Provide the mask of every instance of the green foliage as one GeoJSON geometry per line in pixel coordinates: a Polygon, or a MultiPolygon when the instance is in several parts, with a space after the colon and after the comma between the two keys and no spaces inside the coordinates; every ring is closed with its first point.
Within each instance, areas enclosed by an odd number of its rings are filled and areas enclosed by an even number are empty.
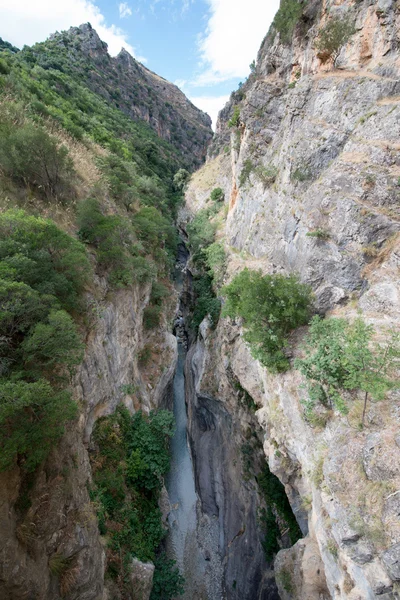
{"type": "MultiPolygon", "coordinates": [[[[78,234],[81,240],[96,247],[98,264],[107,272],[110,283],[116,287],[123,287],[131,285],[134,281],[143,282],[153,279],[156,275],[156,268],[152,260],[138,254],[144,252],[144,247],[137,244],[137,233],[129,220],[118,215],[104,215],[97,199],[87,199],[78,206],[77,222],[79,229],[78,234]]],[[[146,230],[144,224],[148,221],[144,218],[138,222],[139,233],[144,239],[148,248],[152,240],[153,226],[150,227],[150,233],[146,230]]]]}
{"type": "Polygon", "coordinates": [[[239,180],[239,186],[242,187],[248,180],[250,175],[255,169],[253,162],[249,159],[245,159],[243,163],[242,169],[240,173],[239,180]]]}
{"type": "Polygon", "coordinates": [[[223,314],[232,318],[241,317],[246,331],[244,338],[250,345],[252,355],[272,372],[279,372],[284,371],[290,366],[284,351],[288,345],[288,335],[295,328],[305,324],[309,318],[312,295],[310,287],[300,283],[296,276],[270,275],[263,276],[261,272],[251,271],[246,268],[234,278],[232,282],[222,290],[226,297],[223,314]]]}
{"type": "Polygon", "coordinates": [[[302,537],[302,533],[291,508],[289,501],[286,495],[284,486],[276,476],[271,473],[267,463],[265,462],[262,472],[257,479],[259,487],[264,497],[267,507],[261,511],[260,520],[265,532],[265,537],[263,541],[263,546],[267,561],[271,561],[280,548],[279,541],[282,532],[286,530],[288,531],[292,546],[302,537]],[[277,517],[279,517],[279,525],[277,517]]]}
{"type": "Polygon", "coordinates": [[[142,243],[147,253],[151,254],[158,264],[172,266],[177,250],[177,237],[176,230],[166,218],[154,207],[142,207],[132,218],[132,222],[137,236],[142,243]]]}
{"type": "Polygon", "coordinates": [[[0,75],[8,75],[10,71],[10,69],[7,62],[4,59],[0,58],[0,75]]]}
{"type": "Polygon", "coordinates": [[[291,173],[291,177],[292,181],[296,181],[303,182],[311,179],[312,178],[312,174],[310,170],[307,166],[303,167],[298,167],[291,173]]]}
{"type": "Polygon", "coordinates": [[[76,405],[72,400],[70,395],[66,390],[56,391],[47,380],[41,379],[35,382],[4,380],[0,382],[0,471],[8,470],[13,467],[17,458],[22,469],[27,472],[33,471],[47,456],[54,445],[64,432],[65,424],[76,416],[76,405]]]}
{"type": "MultiPolygon", "coordinates": [[[[113,415],[99,419],[94,430],[93,439],[97,449],[92,457],[94,487],[91,493],[98,506],[99,529],[102,534],[107,534],[108,545],[107,558],[107,566],[110,576],[117,578],[121,585],[129,567],[129,557],[133,555],[142,561],[155,560],[156,552],[165,534],[162,524],[162,516],[158,504],[163,479],[169,468],[170,461],[168,440],[173,434],[173,415],[168,411],[151,412],[148,417],[139,412],[131,417],[126,408],[120,406],[113,415]]],[[[161,578],[167,575],[160,564],[161,578]]]]}
{"type": "Polygon", "coordinates": [[[225,272],[226,264],[226,255],[223,244],[218,242],[214,242],[206,247],[203,252],[207,266],[212,275],[213,281],[217,287],[221,284],[225,272]]]}
{"type": "Polygon", "coordinates": [[[213,189],[210,195],[210,199],[214,202],[219,203],[217,202],[222,202],[224,199],[224,193],[222,189],[223,188],[218,187],[213,189]]]}
{"type": "Polygon", "coordinates": [[[258,178],[262,181],[265,186],[269,186],[275,181],[278,174],[278,169],[272,165],[262,166],[260,165],[254,169],[255,172],[258,178]]]}
{"type": "Polygon", "coordinates": [[[341,412],[347,413],[347,406],[342,393],[346,391],[356,394],[362,392],[364,399],[363,426],[368,399],[382,400],[389,389],[399,386],[395,378],[395,372],[399,365],[400,349],[398,334],[392,333],[384,345],[373,341],[374,329],[359,316],[352,324],[344,319],[332,318],[323,320],[317,316],[312,319],[304,350],[305,358],[296,360],[295,364],[307,381],[309,398],[305,403],[306,415],[313,410],[314,406],[319,402],[326,406],[332,406],[341,412]]]}
{"type": "Polygon", "coordinates": [[[239,127],[240,121],[240,109],[238,105],[234,106],[233,113],[227,125],[231,128],[234,127],[239,127]]]}
{"type": "Polygon", "coordinates": [[[175,561],[168,559],[163,552],[155,561],[155,570],[153,578],[153,585],[150,600],[170,600],[173,598],[184,593],[184,580],[175,566],[175,561]]]}
{"type": "Polygon", "coordinates": [[[333,16],[328,21],[325,26],[320,29],[316,47],[318,51],[318,57],[324,62],[333,57],[334,65],[342,47],[348,42],[350,38],[355,32],[355,28],[353,23],[348,16],[338,17],[340,16],[333,16]]]}
{"type": "Polygon", "coordinates": [[[70,181],[74,174],[73,166],[66,147],[60,144],[42,128],[29,123],[17,126],[14,122],[1,118],[0,123],[0,166],[4,174],[17,181],[31,186],[44,193],[47,198],[54,197],[68,197],[71,193],[70,181]]]}
{"type": "Polygon", "coordinates": [[[74,311],[80,307],[79,297],[90,273],[89,263],[82,245],[57,228],[51,221],[26,215],[23,211],[8,211],[0,216],[0,455],[0,470],[11,469],[17,459],[24,471],[32,471],[46,458],[52,447],[63,433],[66,423],[76,416],[76,407],[69,392],[60,387],[67,382],[75,366],[81,361],[83,346],[72,318],[64,309],[74,311]]]}
{"type": "Polygon", "coordinates": [[[0,215],[0,275],[4,280],[23,282],[41,294],[54,296],[62,307],[68,310],[77,310],[80,306],[79,297],[90,276],[90,265],[83,245],[59,229],[52,221],[37,217],[30,216],[23,212],[10,210],[0,215]]]}
{"type": "Polygon", "coordinates": [[[156,305],[157,306],[149,306],[144,310],[143,319],[144,329],[148,330],[156,328],[160,322],[161,311],[161,307],[156,305]]]}
{"type": "Polygon", "coordinates": [[[49,378],[54,377],[60,368],[67,368],[70,373],[73,371],[73,367],[79,364],[82,360],[84,347],[77,332],[76,327],[71,317],[64,310],[52,310],[49,314],[45,322],[38,322],[31,329],[21,345],[23,359],[26,371],[32,374],[46,373],[49,378]]]}
{"type": "Polygon", "coordinates": [[[280,5],[273,22],[274,27],[280,34],[280,40],[284,43],[290,43],[295,28],[301,16],[303,8],[302,1],[294,0],[281,0],[280,5]]]}
{"type": "Polygon", "coordinates": [[[251,73],[251,74],[255,74],[256,72],[256,63],[254,59],[251,64],[249,66],[251,73]]]}
{"type": "Polygon", "coordinates": [[[182,168],[181,167],[175,174],[173,178],[173,183],[176,189],[180,191],[183,191],[187,185],[190,178],[190,174],[186,169],[182,168]]]}
{"type": "Polygon", "coordinates": [[[191,222],[187,225],[187,231],[194,260],[201,260],[202,251],[204,250],[214,242],[217,225],[209,220],[209,213],[207,209],[201,209],[195,216],[191,222]]]}
{"type": "Polygon", "coordinates": [[[306,236],[309,237],[313,237],[322,240],[327,240],[330,238],[330,234],[324,229],[318,228],[314,230],[307,232],[306,236]]]}
{"type": "Polygon", "coordinates": [[[192,312],[191,325],[196,331],[203,319],[208,315],[210,315],[211,325],[215,327],[218,322],[221,308],[220,300],[214,294],[212,286],[212,279],[207,273],[194,278],[194,290],[196,298],[193,311],[192,312]]]}

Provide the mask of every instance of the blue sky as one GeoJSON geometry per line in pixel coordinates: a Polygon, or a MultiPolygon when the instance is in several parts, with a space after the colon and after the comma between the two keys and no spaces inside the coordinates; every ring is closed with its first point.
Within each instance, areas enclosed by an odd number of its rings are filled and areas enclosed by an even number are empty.
{"type": "Polygon", "coordinates": [[[210,114],[215,122],[217,111],[224,105],[230,94],[249,73],[249,63],[256,58],[257,51],[279,5],[279,0],[125,0],[0,0],[0,36],[18,46],[29,45],[47,38],[50,33],[89,21],[109,47],[110,54],[115,55],[123,46],[150,69],[178,85],[195,104],[210,114]]]}

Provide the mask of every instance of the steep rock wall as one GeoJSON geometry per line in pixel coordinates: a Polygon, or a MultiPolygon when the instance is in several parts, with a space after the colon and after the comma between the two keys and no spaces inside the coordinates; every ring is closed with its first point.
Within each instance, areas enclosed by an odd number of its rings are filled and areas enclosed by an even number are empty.
{"type": "MultiPolygon", "coordinates": [[[[399,269],[399,177],[398,142],[400,130],[398,33],[399,15],[396,2],[310,2],[304,10],[290,44],[282,44],[279,35],[272,29],[260,48],[256,70],[221,113],[208,163],[193,176],[187,192],[182,221],[206,205],[212,188],[223,187],[227,216],[216,234],[227,252],[226,282],[244,267],[260,269],[265,273],[299,273],[302,280],[311,284],[315,293],[317,311],[353,318],[360,309],[367,322],[373,324],[381,337],[389,326],[399,329],[400,304],[399,269]],[[335,65],[319,60],[315,44],[319,29],[327,21],[329,11],[331,15],[353,15],[356,32],[341,51],[335,65]],[[238,127],[227,128],[235,104],[241,112],[238,127]]],[[[265,433],[264,449],[271,469],[282,480],[300,524],[308,521],[308,535],[292,549],[279,552],[275,566],[281,598],[390,599],[398,598],[399,522],[399,428],[398,395],[394,392],[382,403],[370,405],[365,430],[357,429],[362,407],[354,402],[347,418],[335,413],[324,429],[305,424],[300,401],[305,394],[299,372],[292,370],[282,376],[272,376],[252,358],[242,339],[240,323],[222,319],[212,337],[216,354],[208,353],[219,372],[212,396],[222,402],[233,403],[232,392],[223,387],[224,374],[231,370],[258,405],[257,417],[265,433]]],[[[303,331],[299,331],[293,340],[293,358],[298,354],[303,331]]]]}

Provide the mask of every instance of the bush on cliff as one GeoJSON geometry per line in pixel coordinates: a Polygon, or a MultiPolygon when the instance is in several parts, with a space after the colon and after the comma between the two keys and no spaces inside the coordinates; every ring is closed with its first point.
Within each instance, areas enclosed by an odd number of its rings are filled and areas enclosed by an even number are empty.
{"type": "Polygon", "coordinates": [[[260,271],[252,271],[246,268],[234,278],[232,282],[222,290],[226,297],[226,302],[222,313],[233,318],[241,317],[246,331],[244,337],[250,346],[252,355],[272,372],[283,372],[290,366],[285,351],[288,345],[288,336],[292,330],[306,323],[309,318],[312,298],[310,286],[300,283],[298,276],[268,275],[263,276],[260,271]]]}
{"type": "Polygon", "coordinates": [[[383,399],[387,391],[399,385],[395,378],[396,372],[400,365],[400,351],[399,334],[391,333],[384,344],[373,341],[374,328],[359,317],[352,323],[344,319],[334,318],[322,319],[317,316],[312,319],[310,329],[306,338],[304,349],[304,358],[295,360],[295,366],[306,379],[309,399],[304,402],[306,409],[306,417],[310,415],[316,404],[320,403],[327,407],[333,407],[343,413],[347,412],[347,405],[343,395],[346,391],[356,397],[361,393],[363,397],[363,410],[361,426],[364,426],[368,399],[379,400],[383,399]]]}
{"type": "Polygon", "coordinates": [[[51,221],[27,215],[22,211],[8,211],[0,216],[0,464],[0,470],[10,469],[17,461],[23,470],[32,471],[45,459],[54,444],[62,434],[66,423],[76,415],[76,406],[67,390],[62,388],[67,384],[74,368],[81,360],[83,347],[76,325],[66,309],[74,313],[81,308],[80,295],[90,275],[90,266],[83,246],[58,228],[51,221]]]}

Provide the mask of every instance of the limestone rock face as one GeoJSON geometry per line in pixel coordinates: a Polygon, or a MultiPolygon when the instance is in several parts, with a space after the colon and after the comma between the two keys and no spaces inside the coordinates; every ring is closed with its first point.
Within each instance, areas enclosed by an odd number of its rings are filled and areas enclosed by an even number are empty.
{"type": "MultiPolygon", "coordinates": [[[[346,0],[339,2],[308,2],[288,44],[272,29],[261,46],[255,71],[222,111],[206,165],[193,175],[186,194],[186,207],[181,213],[182,225],[207,204],[211,191],[220,186],[225,192],[225,206],[220,215],[217,236],[227,254],[226,284],[244,267],[268,273],[296,273],[313,287],[317,312],[353,319],[360,310],[365,320],[376,328],[378,340],[384,340],[389,328],[399,329],[400,303],[400,216],[399,209],[400,59],[398,51],[399,14],[397,3],[388,0],[383,3],[367,0],[353,3],[346,0]],[[351,16],[356,30],[335,61],[323,63],[317,55],[316,42],[321,27],[328,21],[328,15],[351,16]],[[238,127],[227,127],[235,106],[239,106],[240,116],[238,127]]],[[[232,373],[257,404],[256,416],[264,431],[264,448],[271,470],[281,479],[305,537],[295,548],[278,553],[275,568],[281,598],[311,600],[329,597],[339,600],[398,599],[398,545],[400,541],[399,415],[399,392],[392,391],[383,402],[369,404],[365,430],[359,429],[362,402],[351,400],[349,415],[332,414],[326,424],[306,424],[301,403],[305,396],[301,375],[293,368],[283,375],[271,375],[253,358],[243,340],[240,322],[223,319],[209,336],[202,365],[218,365],[211,394],[231,416],[241,414],[227,380],[232,373]]],[[[297,332],[291,341],[291,360],[300,354],[305,329],[297,332]]],[[[211,367],[200,372],[203,397],[210,379],[211,367]]]]}

